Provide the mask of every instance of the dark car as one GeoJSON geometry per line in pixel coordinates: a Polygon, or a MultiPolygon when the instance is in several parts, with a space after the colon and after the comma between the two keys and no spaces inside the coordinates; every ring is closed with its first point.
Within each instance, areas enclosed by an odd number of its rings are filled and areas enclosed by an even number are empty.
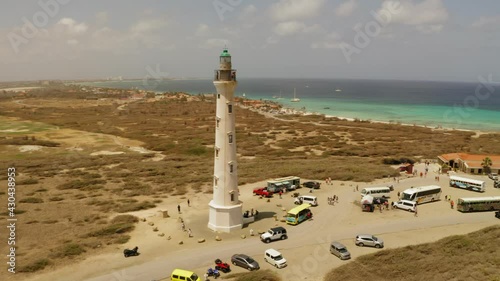
{"type": "Polygon", "coordinates": [[[319,189],[320,187],[320,183],[315,181],[308,181],[301,184],[305,187],[315,189],[319,189]]]}
{"type": "Polygon", "coordinates": [[[496,211],[495,213],[495,217],[500,219],[500,211],[496,211]]]}
{"type": "Polygon", "coordinates": [[[242,267],[247,269],[251,271],[253,270],[257,270],[260,268],[258,262],[255,261],[255,260],[248,256],[243,254],[236,254],[231,257],[231,263],[234,265],[242,267]]]}

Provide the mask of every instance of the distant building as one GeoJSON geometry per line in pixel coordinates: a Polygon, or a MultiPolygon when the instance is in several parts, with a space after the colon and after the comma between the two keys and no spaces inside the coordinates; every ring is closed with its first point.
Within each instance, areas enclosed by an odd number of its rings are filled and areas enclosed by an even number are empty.
{"type": "Polygon", "coordinates": [[[441,165],[445,163],[449,165],[451,168],[456,169],[463,172],[473,174],[483,174],[484,167],[481,165],[486,157],[490,158],[492,162],[490,169],[492,173],[500,173],[500,155],[485,155],[462,153],[450,153],[438,156],[438,161],[441,165]]]}

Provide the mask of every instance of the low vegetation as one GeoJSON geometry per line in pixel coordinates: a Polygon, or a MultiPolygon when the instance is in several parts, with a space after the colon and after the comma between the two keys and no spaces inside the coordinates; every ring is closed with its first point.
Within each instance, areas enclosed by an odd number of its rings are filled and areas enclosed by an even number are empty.
{"type": "Polygon", "coordinates": [[[373,254],[362,256],[347,264],[333,270],[326,275],[323,281],[364,280],[392,280],[396,281],[445,280],[478,281],[476,280],[495,281],[500,281],[500,270],[498,266],[500,262],[500,226],[493,226],[465,235],[455,235],[440,240],[434,243],[430,243],[380,251],[373,254]]]}

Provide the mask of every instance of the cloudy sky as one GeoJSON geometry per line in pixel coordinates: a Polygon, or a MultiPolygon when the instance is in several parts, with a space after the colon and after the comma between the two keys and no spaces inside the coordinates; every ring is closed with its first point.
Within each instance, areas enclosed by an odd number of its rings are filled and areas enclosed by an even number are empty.
{"type": "Polygon", "coordinates": [[[144,0],[140,1],[124,0],[37,0],[29,1],[3,0],[0,12],[0,80],[75,79],[90,79],[120,76],[127,78],[142,78],[147,76],[176,77],[211,77],[214,69],[218,67],[218,56],[226,44],[233,57],[233,67],[237,68],[239,77],[346,78],[432,80],[477,81],[478,75],[500,77],[499,51],[500,47],[500,0],[469,1],[465,0],[278,0],[144,0]]]}

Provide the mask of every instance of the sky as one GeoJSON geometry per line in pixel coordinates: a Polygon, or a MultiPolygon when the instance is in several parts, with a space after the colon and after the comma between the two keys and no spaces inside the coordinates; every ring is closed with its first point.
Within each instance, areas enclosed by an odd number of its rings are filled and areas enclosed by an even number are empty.
{"type": "Polygon", "coordinates": [[[480,76],[492,75],[494,81],[500,81],[500,0],[471,1],[465,0],[262,0],[140,0],[44,0],[30,1],[4,0],[0,12],[0,81],[64,79],[103,79],[108,77],[139,78],[177,78],[212,77],[214,69],[218,68],[218,57],[226,45],[232,55],[233,67],[238,70],[238,77],[267,78],[395,79],[402,80],[474,81],[480,76]]]}

